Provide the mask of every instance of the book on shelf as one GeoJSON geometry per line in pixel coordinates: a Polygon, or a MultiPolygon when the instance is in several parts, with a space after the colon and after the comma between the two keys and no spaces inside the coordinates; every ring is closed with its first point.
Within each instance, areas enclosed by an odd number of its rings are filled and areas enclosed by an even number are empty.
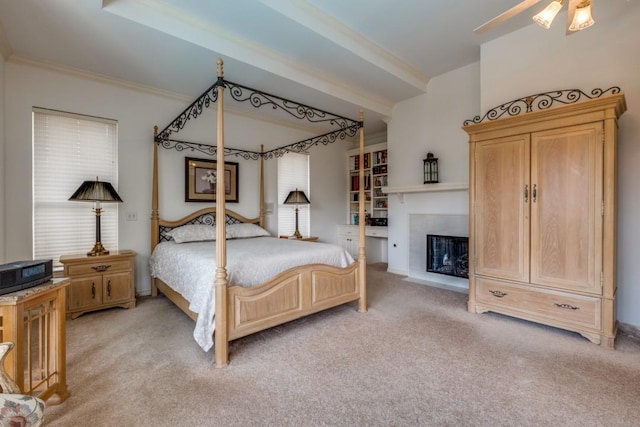
{"type": "Polygon", "coordinates": [[[359,156],[360,155],[353,155],[355,156],[350,156],[349,161],[349,166],[350,170],[359,170],[360,161],[359,156]]]}
{"type": "MultiPolygon", "coordinates": [[[[361,155],[353,155],[355,156],[350,156],[349,161],[349,169],[353,171],[355,171],[359,170],[361,165],[360,156],[361,155]]],[[[362,163],[364,165],[364,169],[367,169],[371,167],[371,153],[365,153],[364,156],[364,160],[362,163]]]]}
{"type": "MultiPolygon", "coordinates": [[[[352,175],[351,178],[351,191],[359,191],[360,186],[358,185],[360,184],[359,175],[352,175]]],[[[369,191],[371,188],[371,176],[369,175],[365,175],[364,178],[364,187],[365,191],[369,191]]]]}
{"type": "Polygon", "coordinates": [[[372,171],[374,175],[385,174],[387,173],[387,165],[380,165],[378,166],[374,166],[372,171]]]}
{"type": "Polygon", "coordinates": [[[382,151],[378,151],[374,152],[374,164],[386,164],[387,156],[387,150],[380,150],[382,151]]]}

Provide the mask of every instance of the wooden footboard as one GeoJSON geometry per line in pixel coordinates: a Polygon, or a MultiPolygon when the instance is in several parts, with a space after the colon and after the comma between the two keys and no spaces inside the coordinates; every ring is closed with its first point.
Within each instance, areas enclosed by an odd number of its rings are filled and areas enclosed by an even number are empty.
{"type": "MultiPolygon", "coordinates": [[[[254,287],[246,288],[239,286],[229,286],[228,291],[228,331],[229,341],[273,327],[290,321],[346,303],[358,300],[360,296],[358,263],[356,262],[345,268],[341,268],[319,264],[306,265],[287,270],[264,284],[254,287]]],[[[154,279],[156,288],[195,321],[198,315],[188,309],[189,304],[182,296],[161,280],[154,279]]]]}
{"type": "Polygon", "coordinates": [[[358,272],[358,264],[355,263],[346,268],[340,268],[317,264],[307,265],[291,269],[277,276],[271,280],[257,287],[245,288],[238,286],[228,287],[228,327],[229,339],[234,339],[263,330],[317,312],[359,299],[358,272]]]}

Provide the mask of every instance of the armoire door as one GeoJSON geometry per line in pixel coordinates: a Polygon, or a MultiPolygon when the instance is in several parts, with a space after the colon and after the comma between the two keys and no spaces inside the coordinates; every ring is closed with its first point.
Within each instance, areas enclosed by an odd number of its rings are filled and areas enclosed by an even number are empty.
{"type": "Polygon", "coordinates": [[[524,282],[529,281],[529,204],[531,193],[529,182],[530,135],[526,134],[476,143],[475,156],[475,219],[475,274],[524,282]]]}
{"type": "Polygon", "coordinates": [[[602,200],[603,162],[602,123],[596,123],[573,126],[532,134],[531,145],[531,283],[558,288],[601,294],[600,276],[602,269],[602,200]]]}

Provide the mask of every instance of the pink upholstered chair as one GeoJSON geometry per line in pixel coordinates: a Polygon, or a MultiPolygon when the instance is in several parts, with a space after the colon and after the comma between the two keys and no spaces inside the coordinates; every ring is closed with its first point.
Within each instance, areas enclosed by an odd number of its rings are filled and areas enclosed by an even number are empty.
{"type": "Polygon", "coordinates": [[[45,405],[43,401],[37,397],[21,394],[21,391],[14,381],[10,378],[4,368],[4,360],[9,351],[13,348],[14,344],[10,342],[0,343],[0,385],[2,389],[0,396],[0,426],[5,427],[33,427],[42,426],[44,419],[44,409],[45,405]]]}

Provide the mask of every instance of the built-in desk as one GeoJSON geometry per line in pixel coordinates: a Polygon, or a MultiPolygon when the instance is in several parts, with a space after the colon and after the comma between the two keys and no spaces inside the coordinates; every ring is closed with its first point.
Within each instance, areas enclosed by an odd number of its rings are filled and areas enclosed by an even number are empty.
{"type": "Polygon", "coordinates": [[[52,280],[34,287],[0,296],[0,342],[13,342],[15,346],[5,359],[5,370],[25,394],[36,396],[46,401],[47,405],[61,403],[69,396],[66,379],[65,291],[71,280],[65,278],[52,280]],[[57,398],[50,399],[55,394],[57,398]]]}
{"type": "MultiPolygon", "coordinates": [[[[388,228],[384,226],[365,226],[365,235],[367,239],[366,243],[367,263],[388,262],[387,248],[388,228]]],[[[359,240],[359,225],[340,225],[338,228],[338,238],[339,244],[344,247],[356,260],[358,256],[359,240]]]]}

